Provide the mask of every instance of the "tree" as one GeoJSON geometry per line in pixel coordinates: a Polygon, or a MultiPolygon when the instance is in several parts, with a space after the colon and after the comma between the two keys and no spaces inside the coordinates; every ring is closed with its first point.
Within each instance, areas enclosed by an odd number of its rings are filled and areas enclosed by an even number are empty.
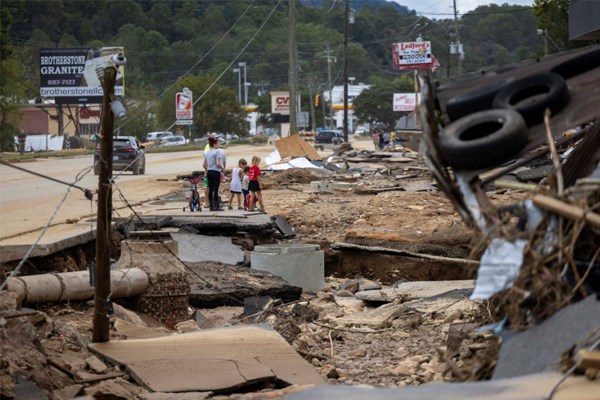
{"type": "Polygon", "coordinates": [[[64,33],[61,38],[58,44],[58,47],[63,48],[75,48],[81,46],[78,42],[75,37],[67,33],[64,33]]]}
{"type": "Polygon", "coordinates": [[[149,87],[143,87],[130,84],[125,93],[124,100],[124,105],[127,109],[128,119],[123,122],[117,120],[117,129],[121,124],[126,124],[120,131],[120,135],[128,135],[135,136],[140,142],[147,133],[157,130],[157,124],[153,101],[157,95],[156,91],[149,87]]]}
{"type": "Polygon", "coordinates": [[[414,92],[414,81],[405,74],[404,76],[394,79],[391,83],[374,85],[364,91],[353,100],[354,112],[360,122],[367,122],[371,124],[381,123],[385,129],[392,129],[400,116],[398,113],[393,111],[393,93],[410,93],[414,92]]]}
{"type": "Polygon", "coordinates": [[[162,97],[157,107],[156,114],[160,129],[165,129],[175,122],[175,94],[182,91],[187,86],[193,93],[193,101],[197,102],[193,109],[194,126],[198,127],[198,131],[201,136],[214,132],[231,133],[245,135],[248,131],[246,119],[247,113],[236,99],[236,94],[232,89],[223,87],[218,82],[208,91],[203,98],[197,101],[200,96],[204,93],[215,80],[217,76],[209,73],[200,72],[196,75],[188,75],[162,97]]]}
{"type": "Polygon", "coordinates": [[[8,36],[13,17],[6,8],[0,9],[0,151],[15,151],[15,137],[19,132],[15,124],[23,117],[19,109],[19,104],[25,96],[26,88],[22,81],[26,73],[26,69],[27,61],[24,50],[15,47],[8,36]]]}

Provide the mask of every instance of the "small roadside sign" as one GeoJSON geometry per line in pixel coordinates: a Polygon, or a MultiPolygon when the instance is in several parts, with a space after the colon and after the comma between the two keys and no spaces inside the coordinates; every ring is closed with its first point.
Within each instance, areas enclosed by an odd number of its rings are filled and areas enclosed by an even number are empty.
{"type": "Polygon", "coordinates": [[[185,87],[182,92],[176,93],[176,119],[177,117],[176,125],[193,125],[193,100],[192,91],[185,87]]]}

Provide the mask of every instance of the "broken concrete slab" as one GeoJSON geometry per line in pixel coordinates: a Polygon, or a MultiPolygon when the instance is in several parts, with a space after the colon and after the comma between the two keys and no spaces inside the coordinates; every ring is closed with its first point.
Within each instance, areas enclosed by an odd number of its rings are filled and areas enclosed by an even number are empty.
{"type": "MultiPolygon", "coordinates": [[[[90,224],[75,225],[71,224],[62,224],[49,227],[45,234],[40,240],[31,253],[30,258],[47,256],[72,247],[90,242],[95,239],[96,232],[95,225],[90,231],[90,224]]],[[[0,262],[8,262],[22,259],[30,248],[33,243],[37,240],[42,229],[0,240],[0,262]]]]}
{"type": "Polygon", "coordinates": [[[351,314],[335,320],[340,326],[366,326],[375,329],[382,329],[390,326],[392,321],[404,312],[406,308],[401,305],[391,304],[387,304],[377,308],[351,314]]]}
{"type": "Polygon", "coordinates": [[[371,280],[363,278],[360,278],[356,279],[340,285],[340,290],[347,290],[347,287],[357,283],[359,284],[359,291],[364,291],[377,290],[382,289],[382,286],[378,282],[371,280]]]}
{"type": "Polygon", "coordinates": [[[311,190],[315,192],[322,192],[335,190],[346,189],[352,188],[357,186],[357,183],[343,182],[319,181],[312,181],[311,184],[311,190]]]}
{"type": "Polygon", "coordinates": [[[168,393],[156,392],[154,393],[142,394],[137,397],[141,400],[204,400],[212,396],[214,392],[198,392],[176,393],[168,393]]]}
{"type": "Polygon", "coordinates": [[[124,366],[137,383],[149,390],[157,392],[195,392],[212,391],[218,393],[229,392],[261,382],[273,382],[280,380],[292,385],[319,384],[325,383],[315,369],[293,350],[291,346],[275,331],[269,325],[253,325],[224,328],[173,335],[162,338],[90,344],[89,349],[124,366]]]}
{"type": "Polygon", "coordinates": [[[128,339],[146,339],[167,336],[168,333],[160,331],[156,329],[149,328],[144,326],[136,325],[130,323],[122,320],[116,319],[114,323],[115,329],[119,335],[124,336],[128,339]]]}
{"type": "Polygon", "coordinates": [[[219,262],[225,264],[236,265],[244,263],[244,251],[240,247],[233,244],[230,237],[200,235],[180,233],[174,233],[170,236],[178,243],[180,259],[185,262],[219,262]]]}
{"type": "Polygon", "coordinates": [[[311,292],[317,292],[323,289],[325,284],[324,279],[325,275],[324,268],[324,251],[321,250],[319,245],[311,244],[275,244],[271,245],[265,245],[255,246],[254,251],[251,255],[251,266],[253,270],[266,271],[280,276],[288,282],[294,285],[300,286],[304,291],[311,292]]]}
{"type": "Polygon", "coordinates": [[[282,234],[290,236],[295,236],[295,232],[289,224],[285,219],[285,218],[280,215],[276,215],[278,216],[275,216],[275,222],[277,226],[277,228],[282,234]]]}
{"type": "Polygon", "coordinates": [[[415,181],[417,182],[412,182],[408,183],[404,186],[404,190],[408,192],[432,191],[437,191],[437,187],[433,186],[429,182],[425,181],[415,181]]]}
{"type": "Polygon", "coordinates": [[[501,379],[536,373],[555,368],[555,364],[559,361],[562,352],[569,348],[582,339],[593,329],[597,328],[600,323],[600,302],[592,295],[583,300],[563,308],[542,323],[524,332],[504,334],[497,365],[492,379],[501,379]]]}
{"type": "Polygon", "coordinates": [[[193,272],[187,270],[187,278],[190,283],[191,291],[188,304],[198,308],[212,308],[225,305],[232,306],[241,306],[245,297],[270,296],[275,299],[280,299],[285,302],[299,300],[303,288],[291,285],[281,277],[267,272],[216,263],[187,263],[193,272]]]}
{"type": "MultiPolygon", "coordinates": [[[[409,386],[394,388],[380,388],[340,385],[324,385],[299,392],[285,399],[290,400],[310,400],[317,399],[340,400],[392,400],[396,399],[409,400],[429,400],[433,399],[456,400],[476,399],[481,400],[544,400],[551,389],[562,376],[558,372],[525,376],[509,379],[461,383],[454,383],[432,384],[417,386],[409,386]]],[[[584,377],[569,377],[560,387],[553,397],[554,400],[590,400],[598,397],[598,383],[588,380],[584,377]]]]}
{"type": "Polygon", "coordinates": [[[105,370],[106,372],[107,367],[104,363],[95,356],[92,355],[86,359],[85,358],[86,365],[88,368],[98,374],[102,374],[105,370]]]}
{"type": "Polygon", "coordinates": [[[396,298],[401,298],[405,301],[436,296],[455,290],[472,289],[475,287],[475,280],[459,280],[457,281],[428,281],[408,282],[397,284],[395,288],[379,290],[359,292],[355,295],[357,299],[365,301],[378,302],[393,302],[396,298]]]}

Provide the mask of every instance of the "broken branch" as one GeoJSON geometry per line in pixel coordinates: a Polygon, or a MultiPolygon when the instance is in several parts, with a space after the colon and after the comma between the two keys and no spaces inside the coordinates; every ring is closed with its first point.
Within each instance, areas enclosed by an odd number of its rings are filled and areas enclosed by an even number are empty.
{"type": "Polygon", "coordinates": [[[537,194],[533,199],[533,203],[537,206],[543,209],[557,214],[575,221],[584,218],[587,223],[600,228],[600,214],[592,212],[587,212],[579,207],[567,203],[549,196],[537,194]]]}

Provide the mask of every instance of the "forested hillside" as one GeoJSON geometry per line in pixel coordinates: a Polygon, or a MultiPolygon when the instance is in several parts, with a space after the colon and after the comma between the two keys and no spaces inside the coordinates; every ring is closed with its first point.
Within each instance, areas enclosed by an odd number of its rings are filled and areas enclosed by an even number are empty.
{"type": "MultiPolygon", "coordinates": [[[[40,48],[115,45],[124,46],[128,57],[127,76],[128,85],[151,85],[159,89],[166,86],[197,62],[238,19],[251,1],[156,1],[64,1],[47,2],[35,1],[2,1],[13,16],[10,38],[14,43],[26,47],[35,66],[40,48]]],[[[363,1],[353,0],[350,5],[356,10],[356,22],[350,28],[350,76],[356,77],[356,82],[376,83],[399,74],[391,68],[391,46],[393,42],[414,40],[420,34],[433,41],[433,53],[443,66],[447,64],[447,49],[454,36],[454,21],[450,17],[435,21],[418,17],[404,7],[380,0],[363,1]]],[[[520,6],[493,5],[480,8],[462,16],[459,22],[466,53],[464,65],[466,71],[521,60],[531,56],[542,44],[536,33],[536,19],[531,10],[520,6]]],[[[296,3],[297,11],[296,34],[301,71],[300,78],[301,84],[308,80],[324,84],[327,77],[327,65],[324,52],[329,44],[336,62],[332,66],[332,79],[339,84],[341,77],[343,30],[343,1],[334,4],[329,0],[304,0],[296,3]]],[[[248,64],[248,81],[253,83],[251,99],[260,87],[273,88],[287,83],[288,1],[282,1],[271,18],[240,59],[248,64]]],[[[220,45],[199,64],[196,69],[219,73],[247,42],[277,2],[273,0],[255,0],[250,8],[220,45]]],[[[224,85],[237,86],[237,75],[232,73],[224,77],[224,85]]],[[[445,69],[440,69],[435,75],[445,76],[445,69]]],[[[38,83],[31,76],[33,86],[38,83]]]]}

